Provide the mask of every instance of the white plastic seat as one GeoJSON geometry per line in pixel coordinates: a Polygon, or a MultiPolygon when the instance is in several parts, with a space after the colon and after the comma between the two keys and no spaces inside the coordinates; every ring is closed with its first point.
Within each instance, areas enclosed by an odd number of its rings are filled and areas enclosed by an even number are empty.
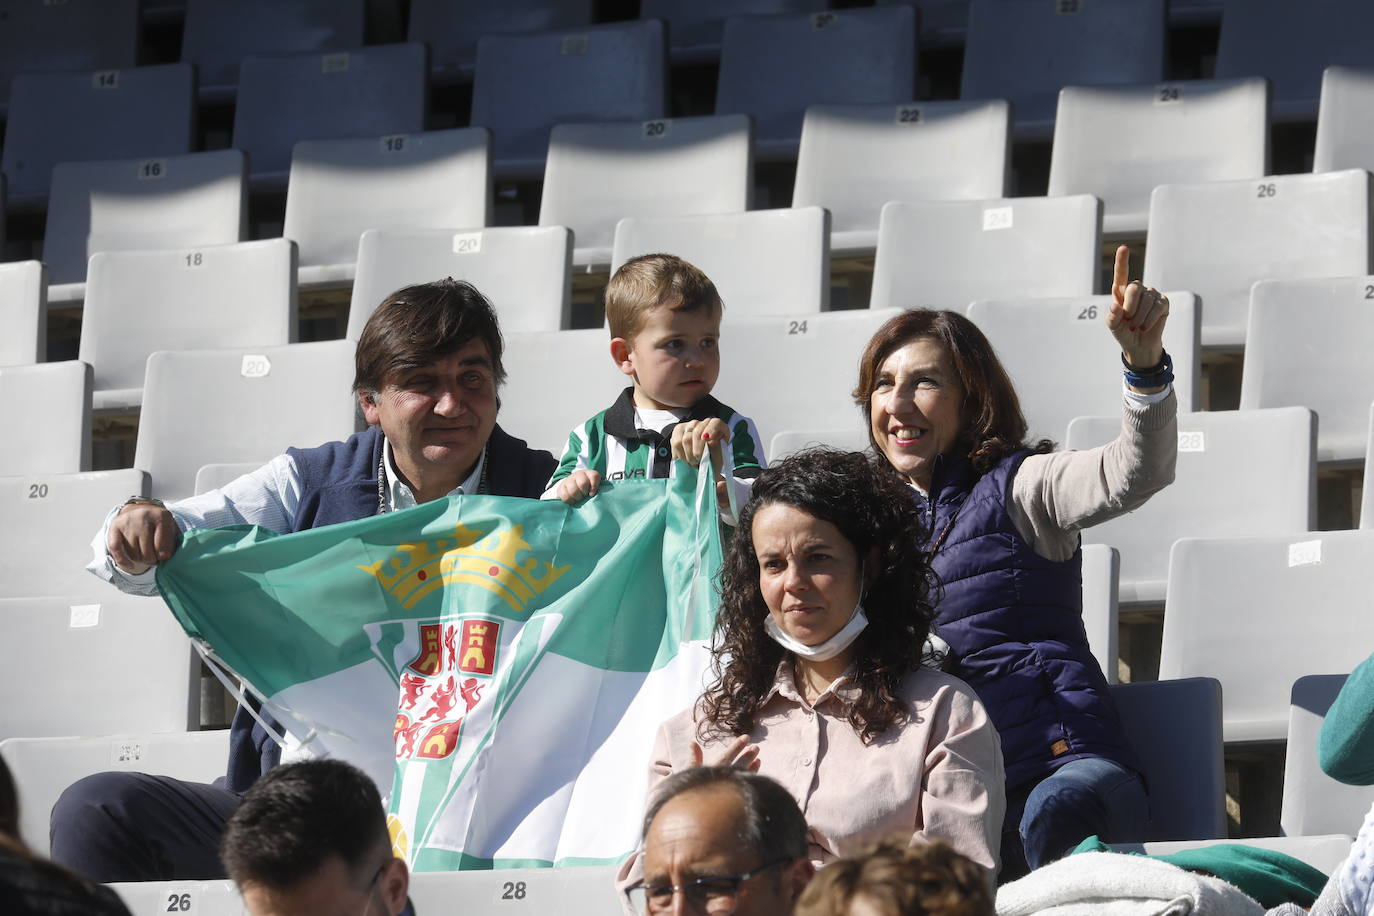
{"type": "Polygon", "coordinates": [[[233,145],[247,152],[253,186],[278,187],[286,184],[294,145],[300,140],[363,137],[375,138],[418,133],[424,129],[426,109],[427,51],[422,44],[393,44],[324,53],[266,55],[245,58],[242,63],[233,126],[233,145]]]}
{"type": "Polygon", "coordinates": [[[488,132],[479,127],[362,139],[301,141],[294,146],[287,192],[283,235],[295,241],[299,249],[299,280],[302,286],[353,280],[360,236],[367,229],[402,229],[480,227],[490,223],[491,210],[490,145],[488,132]]]}
{"type": "Polygon", "coordinates": [[[752,170],[749,118],[738,115],[595,124],[560,124],[552,129],[539,218],[540,226],[565,225],[574,232],[574,266],[609,265],[617,221],[627,217],[661,217],[743,212],[751,206],[752,170]]]}
{"type": "Polygon", "coordinates": [[[60,163],[53,168],[43,252],[53,286],[48,298],[56,303],[83,300],[89,256],[99,252],[230,244],[244,239],[246,226],[246,163],[241,151],[229,149],[159,158],[60,163]]]}
{"type": "Polygon", "coordinates": [[[1001,100],[984,102],[932,102],[854,106],[814,106],[807,108],[802,127],[792,206],[823,206],[831,212],[831,247],[834,252],[870,252],[876,247],[881,206],[892,200],[1001,198],[1006,194],[1009,157],[1009,105],[1001,100]]]}
{"type": "Polygon", "coordinates": [[[617,225],[611,267],[613,272],[633,256],[658,252],[672,252],[700,268],[715,283],[729,319],[826,311],[829,304],[829,243],[828,214],[818,206],[720,215],[623,219],[617,225]]]}
{"type": "Polygon", "coordinates": [[[1113,685],[1110,691],[1126,733],[1143,766],[1145,779],[1149,787],[1151,822],[1145,840],[1188,840],[1225,838],[1226,834],[1226,798],[1222,735],[1223,686],[1211,677],[1195,677],[1186,679],[1113,685]]]}
{"type": "Polygon", "coordinates": [[[347,338],[357,340],[373,311],[393,292],[410,285],[435,281],[447,277],[467,281],[494,304],[504,333],[527,331],[555,331],[570,324],[572,234],[562,226],[458,229],[404,229],[370,230],[363,233],[358,250],[358,273],[352,289],[347,338]]]}
{"type": "Polygon", "coordinates": [[[1374,392],[1374,367],[1369,366],[1364,342],[1374,336],[1374,318],[1367,306],[1374,297],[1374,275],[1341,279],[1262,281],[1252,287],[1240,407],[1246,409],[1302,405],[1310,408],[1319,416],[1317,460],[1352,465],[1365,459],[1369,402],[1374,392]]]}
{"type": "Polygon", "coordinates": [[[523,903],[531,912],[556,912],[565,916],[603,916],[623,909],[623,902],[616,889],[614,866],[572,866],[555,868],[501,869],[476,871],[415,873],[411,875],[410,896],[417,913],[443,913],[457,900],[462,900],[464,916],[498,916],[523,903]]]}
{"type": "Polygon", "coordinates": [[[185,63],[98,71],[19,74],[12,80],[1,167],[7,178],[8,203],[12,207],[31,207],[42,204],[47,196],[53,167],[58,163],[96,159],[161,158],[190,152],[194,120],[193,69],[185,63]]]}
{"type": "Polygon", "coordinates": [[[1152,195],[1143,282],[1159,289],[1189,289],[1198,295],[1203,306],[1202,341],[1205,347],[1241,347],[1245,341],[1251,287],[1257,280],[1363,276],[1371,273],[1370,250],[1370,174],[1360,169],[1315,175],[1295,174],[1249,180],[1159,186],[1152,195]]]}
{"type": "Polygon", "coordinates": [[[1012,104],[1016,137],[1047,138],[1052,130],[1059,90],[1067,85],[1159,83],[1164,77],[1166,0],[1112,0],[1049,2],[1024,2],[1020,0],[970,0],[960,95],[966,99],[1007,98],[1012,104]]]}
{"type": "Polygon", "coordinates": [[[1112,844],[1115,850],[1125,852],[1136,852],[1154,856],[1170,855],[1177,852],[1210,846],[1238,844],[1277,851],[1301,860],[1314,867],[1323,874],[1331,874],[1348,856],[1351,846],[1351,837],[1343,835],[1292,837],[1287,836],[1237,839],[1213,839],[1173,842],[1150,842],[1142,844],[1112,844]]]}
{"type": "MultiPolygon", "coordinates": [[[[79,778],[103,771],[121,770],[171,776],[185,780],[208,783],[225,773],[229,732],[225,730],[170,734],[144,734],[97,737],[16,738],[0,742],[0,755],[10,770],[17,787],[20,812],[20,832],[28,847],[41,856],[49,851],[49,813],[62,792],[79,778]]],[[[168,897],[164,894],[159,900],[165,912],[168,897]]]]}
{"type": "Polygon", "coordinates": [[[354,343],[346,340],[235,350],[155,352],[148,359],[134,464],[151,475],[151,495],[170,500],[192,495],[197,470],[207,463],[248,461],[283,452],[288,446],[313,447],[325,442],[346,439],[355,429],[356,402],[352,394],[354,343]]]}
{"type": "Polygon", "coordinates": [[[1291,836],[1338,834],[1357,835],[1365,816],[1374,803],[1374,787],[1347,785],[1332,778],[1322,771],[1317,758],[1317,743],[1326,714],[1346,680],[1346,674],[1307,675],[1297,679],[1292,687],[1285,760],[1283,794],[1280,822],[1283,832],[1291,836]]]}
{"type": "MultiPolygon", "coordinates": [[[[237,886],[231,880],[211,880],[207,881],[156,881],[113,883],[107,885],[117,894],[133,916],[143,916],[167,912],[169,906],[176,905],[177,911],[192,912],[200,916],[246,916],[247,911],[237,886]]],[[[416,876],[411,875],[412,884],[416,876]]]]}
{"type": "Polygon", "coordinates": [[[471,80],[476,58],[477,42],[482,35],[498,33],[540,31],[586,27],[592,23],[593,0],[505,0],[498,4],[474,0],[410,0],[407,41],[426,42],[430,45],[432,74],[435,82],[443,84],[471,80]]]}
{"type": "Polygon", "coordinates": [[[359,48],[364,44],[365,0],[185,0],[181,60],[197,66],[201,96],[211,102],[226,102],[232,99],[240,77],[240,63],[246,56],[270,53],[321,52],[359,48]]]}
{"type": "Polygon", "coordinates": [[[501,178],[534,179],[543,173],[552,129],[555,124],[623,120],[646,121],[666,116],[666,43],[663,24],[655,19],[639,22],[619,22],[578,29],[519,34],[489,34],[479,39],[473,91],[471,123],[492,130],[495,175],[501,178]]]}
{"type": "Polygon", "coordinates": [[[767,453],[770,463],[775,462],[807,448],[822,446],[849,451],[867,451],[872,447],[861,419],[857,414],[852,425],[830,429],[783,430],[774,434],[767,453]]]}
{"type": "Polygon", "coordinates": [[[761,160],[793,159],[797,154],[804,112],[808,106],[910,102],[914,96],[917,61],[916,14],[910,5],[875,8],[851,8],[837,11],[767,16],[736,16],[725,21],[715,108],[717,114],[750,114],[755,120],[757,157],[761,160]]]}
{"type": "Polygon", "coordinates": [[[1088,296],[1095,294],[1099,270],[1101,203],[1088,194],[1071,197],[1001,199],[977,201],[904,201],[887,203],[881,213],[871,299],[871,308],[918,306],[963,311],[974,299],[1088,296]]]}
{"type": "Polygon", "coordinates": [[[1361,528],[1374,528],[1374,459],[1370,458],[1374,455],[1374,406],[1370,414],[1369,436],[1365,459],[1360,518],[1359,524],[1361,528]]]}
{"type": "Polygon", "coordinates": [[[257,469],[270,460],[270,456],[261,461],[226,463],[213,463],[202,466],[196,473],[194,491],[195,495],[200,495],[220,488],[238,478],[257,469]]]}
{"type": "Polygon", "coordinates": [[[110,510],[131,496],[147,496],[149,486],[146,473],[133,469],[67,474],[41,472],[20,476],[0,477],[0,505],[4,505],[7,524],[0,531],[0,597],[13,598],[36,596],[78,595],[105,588],[84,568],[92,559],[91,541],[110,510]]]}
{"type": "MultiPolygon", "coordinates": [[[[561,455],[572,429],[612,404],[622,390],[633,383],[613,365],[609,348],[610,333],[601,328],[536,332],[507,332],[503,360],[508,376],[502,391],[502,406],[498,420],[505,431],[527,441],[532,448],[549,450],[556,458],[561,455]],[[553,380],[556,396],[550,393],[553,380]]],[[[746,406],[737,406],[742,413],[750,415],[746,406]]]]}
{"type": "Polygon", "coordinates": [[[1222,681],[1225,699],[1225,741],[1283,741],[1287,734],[1291,683],[1305,674],[1351,670],[1368,656],[1374,637],[1374,616],[1365,612],[1374,578],[1374,531],[1329,531],[1248,537],[1180,540],[1173,548],[1159,671],[1161,679],[1205,675],[1222,681]]]}
{"type": "Polygon", "coordinates": [[[1082,614],[1089,645],[1109,684],[1116,684],[1119,678],[1118,669],[1118,586],[1120,567],[1120,554],[1116,549],[1102,544],[1082,545],[1082,614]]]}
{"type": "MultiPolygon", "coordinates": [[[[1084,543],[1109,543],[1122,553],[1120,595],[1123,605],[1159,602],[1165,598],[1171,545],[1180,538],[1309,532],[1315,520],[1315,416],[1306,408],[1290,407],[1270,410],[1181,413],[1178,419],[1178,451],[1175,480],[1132,512],[1082,530],[1084,543]]],[[[1119,409],[1111,416],[1077,418],[1069,425],[1065,448],[1081,450],[1110,443],[1119,436],[1122,422],[1119,409]]]]}
{"type": "Polygon", "coordinates": [[[1090,193],[1104,200],[1104,233],[1110,236],[1143,236],[1147,226],[1151,191],[1160,184],[1257,178],[1268,174],[1268,88],[1262,77],[1222,81],[1190,81],[1115,87],[1068,86],[1059,93],[1048,187],[1049,196],[1090,193]]]}
{"type": "Polygon", "coordinates": [[[47,272],[42,261],[30,260],[0,264],[0,326],[6,330],[0,337],[0,366],[33,364],[45,358],[46,350],[47,312],[47,272]]]}
{"type": "MultiPolygon", "coordinates": [[[[1012,380],[1029,426],[1029,438],[1062,441],[1070,422],[1078,416],[1119,416],[1122,403],[1120,348],[1114,347],[1104,321],[1113,299],[1107,296],[979,301],[970,304],[967,314],[989,339],[1012,380]]],[[[1170,312],[1165,328],[1164,345],[1174,364],[1174,385],[1180,411],[1199,410],[1201,347],[1199,341],[1200,309],[1192,293],[1173,292],[1169,294],[1170,312]]]]}
{"type": "Polygon", "coordinates": [[[94,410],[126,409],[139,405],[147,357],[155,350],[193,350],[214,347],[280,346],[293,341],[296,325],[295,244],[282,238],[225,245],[161,250],[104,252],[92,256],[82,323],[80,355],[94,370],[94,410]]]}
{"type": "Polygon", "coordinates": [[[1358,69],[1336,66],[1327,67],[1323,73],[1312,172],[1324,172],[1355,168],[1374,169],[1374,130],[1370,127],[1374,119],[1374,61],[1370,61],[1370,69],[1358,69]]]}
{"type": "Polygon", "coordinates": [[[136,0],[66,0],[60,3],[25,0],[4,0],[0,7],[4,27],[0,31],[0,99],[7,98],[12,76],[22,72],[133,68],[137,61],[140,23],[140,3],[136,0]]]}
{"type": "Polygon", "coordinates": [[[671,57],[673,64],[696,64],[713,62],[719,58],[726,17],[732,16],[819,12],[828,8],[828,0],[641,0],[639,17],[661,19],[667,23],[671,57]]]}
{"type": "Polygon", "coordinates": [[[0,402],[6,405],[8,427],[14,432],[0,448],[0,476],[64,473],[74,473],[89,470],[91,458],[90,418],[93,377],[91,367],[80,360],[0,368],[0,402]]]}

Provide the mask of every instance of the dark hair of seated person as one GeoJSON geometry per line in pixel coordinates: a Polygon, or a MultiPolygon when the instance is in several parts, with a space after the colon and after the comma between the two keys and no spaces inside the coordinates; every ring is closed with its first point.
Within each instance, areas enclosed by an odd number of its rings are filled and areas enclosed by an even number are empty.
{"type": "Polygon", "coordinates": [[[868,905],[867,910],[889,916],[994,916],[994,901],[983,868],[941,840],[915,846],[894,839],[877,845],[865,854],[835,860],[819,871],[798,900],[795,916],[845,916],[854,901],[860,898],[868,905]]]}

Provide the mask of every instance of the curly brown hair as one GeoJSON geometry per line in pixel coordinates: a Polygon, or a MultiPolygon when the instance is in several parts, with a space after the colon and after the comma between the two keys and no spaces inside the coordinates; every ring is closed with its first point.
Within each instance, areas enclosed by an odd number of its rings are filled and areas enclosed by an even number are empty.
{"type": "Polygon", "coordinates": [[[932,584],[927,558],[918,546],[926,537],[911,491],[890,468],[858,452],[816,448],[797,453],[761,473],[754,482],[751,501],[741,510],[739,523],[725,557],[720,578],[721,605],[717,616],[713,657],[714,683],[703,693],[698,736],[749,734],[787,651],[767,635],[764,622],[769,613],[760,589],[760,571],[752,536],[752,522],[759,509],[776,503],[791,506],[834,525],[862,559],[876,555],[865,567],[866,593],[863,600],[869,623],[854,644],[854,679],[861,696],[851,707],[848,719],[865,743],[871,743],[908,712],[896,696],[901,680],[918,666],[933,617],[929,596],[932,584]]]}
{"type": "Polygon", "coordinates": [[[916,847],[892,839],[879,844],[865,855],[835,860],[822,868],[804,890],[795,909],[796,916],[845,916],[852,901],[860,896],[887,916],[994,916],[993,898],[984,869],[939,839],[916,847]]]}

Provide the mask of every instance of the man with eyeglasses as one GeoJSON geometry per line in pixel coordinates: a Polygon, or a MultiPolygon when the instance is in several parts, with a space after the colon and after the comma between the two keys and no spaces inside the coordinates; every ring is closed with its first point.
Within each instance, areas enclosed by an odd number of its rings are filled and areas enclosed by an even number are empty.
{"type": "Polygon", "coordinates": [[[250,916],[398,916],[411,912],[408,903],[409,874],[405,862],[394,856],[380,796],[370,777],[343,761],[322,759],[279,766],[260,778],[245,795],[225,828],[219,854],[229,875],[238,886],[250,916]]]}
{"type": "Polygon", "coordinates": [[[672,775],[662,783],[644,819],[643,880],[625,889],[628,905],[639,914],[707,914],[713,916],[776,916],[789,913],[815,870],[808,857],[807,824],[795,800],[781,785],[766,777],[734,767],[695,767],[672,775]]]}

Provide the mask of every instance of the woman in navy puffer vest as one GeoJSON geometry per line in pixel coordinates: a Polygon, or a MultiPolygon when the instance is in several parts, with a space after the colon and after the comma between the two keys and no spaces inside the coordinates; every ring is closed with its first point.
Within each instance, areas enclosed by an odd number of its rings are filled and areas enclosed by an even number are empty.
{"type": "Polygon", "coordinates": [[[982,332],[962,314],[918,309],[896,316],[875,333],[862,356],[855,399],[868,418],[870,438],[878,454],[909,482],[922,507],[925,546],[941,586],[934,634],[943,642],[947,669],[974,687],[1001,735],[1006,771],[1008,805],[1002,840],[1003,881],[1061,856],[1085,837],[1095,834],[1108,841],[1143,840],[1149,809],[1139,767],[1112,703],[1104,675],[1089,648],[1081,617],[1081,556],[1078,531],[1138,506],[1173,479],[1177,437],[1171,366],[1160,339],[1169,309],[1167,297],[1126,278],[1127,250],[1122,246],[1117,255],[1107,327],[1120,345],[1126,371],[1122,432],[1115,442],[1091,451],[1051,453],[1052,442],[1027,443],[1027,426],[1010,380],[982,332]]]}

